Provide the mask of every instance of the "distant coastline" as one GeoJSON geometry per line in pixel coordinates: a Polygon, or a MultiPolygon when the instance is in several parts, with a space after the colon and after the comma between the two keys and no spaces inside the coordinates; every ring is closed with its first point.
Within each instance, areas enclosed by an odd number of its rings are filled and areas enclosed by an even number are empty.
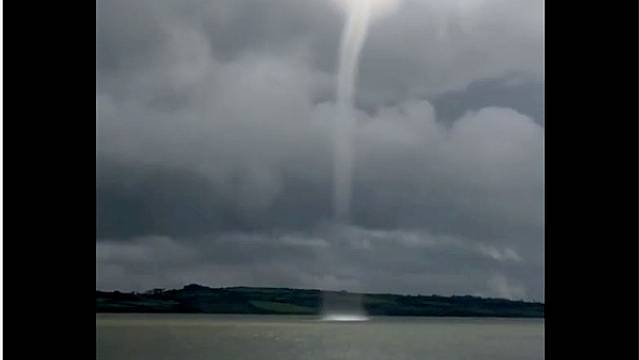
{"type": "Polygon", "coordinates": [[[302,289],[246,287],[212,288],[194,284],[179,289],[170,290],[156,289],[142,293],[111,291],[96,291],[96,313],[200,313],[223,314],[317,315],[321,313],[323,296],[327,294],[346,303],[354,301],[360,302],[369,316],[416,316],[544,318],[544,303],[469,296],[407,295],[383,294],[362,294],[343,291],[326,291],[302,289]]]}

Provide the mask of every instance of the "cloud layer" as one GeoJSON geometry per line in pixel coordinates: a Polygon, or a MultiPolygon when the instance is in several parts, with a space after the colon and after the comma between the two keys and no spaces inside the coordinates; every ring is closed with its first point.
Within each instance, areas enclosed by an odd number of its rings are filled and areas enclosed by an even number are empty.
{"type": "Polygon", "coordinates": [[[543,21],[540,1],[405,1],[393,16],[374,24],[364,49],[358,87],[353,206],[353,224],[346,226],[331,223],[332,162],[332,121],[335,115],[334,82],[339,34],[343,18],[330,1],[265,1],[235,0],[197,1],[103,0],[98,3],[97,177],[96,278],[97,288],[137,289],[178,286],[195,281],[213,286],[232,285],[288,286],[414,293],[463,293],[543,299],[543,127],[542,111],[522,98],[497,96],[493,104],[476,100],[475,83],[488,80],[495,95],[509,88],[541,90],[543,21]]]}

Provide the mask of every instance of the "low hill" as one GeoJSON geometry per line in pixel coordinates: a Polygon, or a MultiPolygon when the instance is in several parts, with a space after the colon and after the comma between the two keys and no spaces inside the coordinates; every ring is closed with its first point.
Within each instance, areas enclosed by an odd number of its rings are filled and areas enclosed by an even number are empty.
{"type": "Polygon", "coordinates": [[[321,313],[323,299],[327,297],[338,303],[361,302],[367,313],[372,316],[386,315],[391,316],[447,316],[470,317],[525,317],[544,318],[544,304],[540,303],[468,296],[437,296],[378,294],[356,294],[356,293],[284,288],[263,288],[245,287],[213,288],[192,284],[181,289],[171,290],[156,289],[143,293],[133,293],[96,291],[96,312],[171,313],[261,314],[281,314],[312,315],[321,313]]]}

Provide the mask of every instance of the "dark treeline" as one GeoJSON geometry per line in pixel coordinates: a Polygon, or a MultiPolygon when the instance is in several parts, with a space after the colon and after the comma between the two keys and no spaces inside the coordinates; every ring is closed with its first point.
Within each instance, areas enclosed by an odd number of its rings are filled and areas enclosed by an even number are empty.
{"type": "MultiPolygon", "coordinates": [[[[279,288],[255,288],[247,287],[211,288],[198,285],[188,285],[181,289],[172,290],[156,289],[141,293],[133,293],[96,291],[96,312],[172,313],[260,314],[280,314],[313,315],[321,313],[323,291],[317,290],[279,288]]],[[[382,315],[395,316],[448,316],[471,317],[527,317],[544,318],[544,303],[466,296],[437,296],[378,294],[356,294],[343,292],[330,292],[332,298],[341,299],[346,302],[360,301],[369,315],[376,316],[382,315]]]]}

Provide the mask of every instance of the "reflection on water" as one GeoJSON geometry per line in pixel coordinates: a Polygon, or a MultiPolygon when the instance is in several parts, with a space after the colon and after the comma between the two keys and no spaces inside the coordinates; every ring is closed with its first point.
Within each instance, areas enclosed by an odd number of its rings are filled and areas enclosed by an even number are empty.
{"type": "Polygon", "coordinates": [[[170,360],[188,360],[201,359],[234,360],[238,359],[255,360],[385,359],[401,360],[411,359],[458,360],[464,359],[481,360],[543,360],[544,340],[544,319],[419,318],[411,317],[372,317],[367,321],[344,322],[336,321],[326,321],[314,316],[211,315],[205,314],[97,314],[96,319],[96,358],[104,360],[137,359],[170,360]]]}

